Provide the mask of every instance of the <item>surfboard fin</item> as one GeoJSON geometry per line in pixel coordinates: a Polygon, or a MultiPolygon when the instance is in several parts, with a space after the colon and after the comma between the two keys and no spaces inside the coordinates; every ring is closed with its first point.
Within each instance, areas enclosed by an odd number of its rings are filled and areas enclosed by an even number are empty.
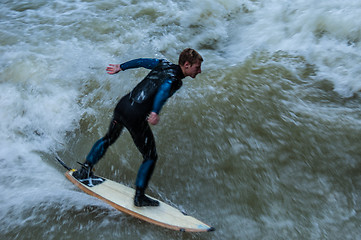
{"type": "Polygon", "coordinates": [[[214,227],[211,227],[206,231],[209,232],[215,231],[215,228],[214,227]]]}

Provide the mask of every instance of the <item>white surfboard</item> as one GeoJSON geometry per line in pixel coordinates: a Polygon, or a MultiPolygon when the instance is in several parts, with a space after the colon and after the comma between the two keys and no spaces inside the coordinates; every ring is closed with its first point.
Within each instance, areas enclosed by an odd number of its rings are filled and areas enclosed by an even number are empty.
{"type": "Polygon", "coordinates": [[[75,170],[73,169],[66,172],[65,174],[68,179],[82,190],[88,194],[96,197],[111,205],[116,209],[140,219],[163,227],[175,230],[190,232],[207,232],[212,231],[215,229],[193,217],[186,215],[179,210],[157,199],[159,201],[160,205],[156,207],[138,207],[134,206],[133,201],[135,190],[124,185],[102,177],[94,177],[90,179],[79,181],[75,178],[72,175],[75,170]]]}

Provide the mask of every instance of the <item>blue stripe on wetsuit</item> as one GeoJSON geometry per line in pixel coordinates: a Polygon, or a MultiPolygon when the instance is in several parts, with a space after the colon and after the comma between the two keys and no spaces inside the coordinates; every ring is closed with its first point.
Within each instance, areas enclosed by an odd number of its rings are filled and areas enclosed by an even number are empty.
{"type": "Polygon", "coordinates": [[[137,68],[142,67],[147,69],[151,69],[155,68],[158,64],[160,60],[159,59],[143,58],[138,58],[140,59],[135,59],[124,63],[120,65],[121,69],[124,70],[130,69],[133,68],[137,68]]]}
{"type": "Polygon", "coordinates": [[[155,97],[153,104],[153,108],[152,112],[154,112],[158,114],[165,103],[170,96],[170,93],[172,82],[171,80],[166,80],[160,87],[155,97]]]}

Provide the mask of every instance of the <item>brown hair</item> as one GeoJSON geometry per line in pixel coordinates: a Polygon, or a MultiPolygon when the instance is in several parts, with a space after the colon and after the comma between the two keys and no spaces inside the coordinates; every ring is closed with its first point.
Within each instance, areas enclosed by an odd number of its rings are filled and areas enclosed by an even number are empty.
{"type": "Polygon", "coordinates": [[[182,66],[188,61],[191,65],[192,65],[198,62],[203,62],[203,59],[201,55],[195,50],[190,48],[187,48],[183,50],[179,56],[179,59],[178,64],[182,66]]]}

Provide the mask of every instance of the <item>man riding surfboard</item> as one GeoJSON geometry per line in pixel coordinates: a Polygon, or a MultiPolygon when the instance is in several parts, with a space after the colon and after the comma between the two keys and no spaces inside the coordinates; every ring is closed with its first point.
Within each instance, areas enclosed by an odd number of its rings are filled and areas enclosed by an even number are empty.
{"type": "Polygon", "coordinates": [[[145,191],[154,170],[157,159],[157,154],[154,137],[150,127],[148,123],[155,125],[160,121],[159,114],[167,99],[173,95],[182,85],[182,79],[188,76],[195,78],[201,71],[201,66],[203,59],[199,53],[193,49],[188,48],[183,50],[179,56],[178,65],[172,63],[164,59],[156,59],[144,58],[136,59],[120,64],[111,64],[106,68],[107,74],[113,74],[133,68],[143,67],[151,70],[149,74],[129,93],[124,96],[118,103],[114,111],[113,117],[106,135],[96,142],[87,156],[82,168],[73,173],[73,176],[79,180],[88,178],[92,176],[92,168],[105,154],[109,146],[115,142],[125,127],[130,133],[135,144],[142,155],[143,161],[138,171],[137,177],[135,182],[136,188],[134,199],[134,205],[139,207],[146,206],[159,206],[159,202],[150,198],[145,195],[145,191]]]}

